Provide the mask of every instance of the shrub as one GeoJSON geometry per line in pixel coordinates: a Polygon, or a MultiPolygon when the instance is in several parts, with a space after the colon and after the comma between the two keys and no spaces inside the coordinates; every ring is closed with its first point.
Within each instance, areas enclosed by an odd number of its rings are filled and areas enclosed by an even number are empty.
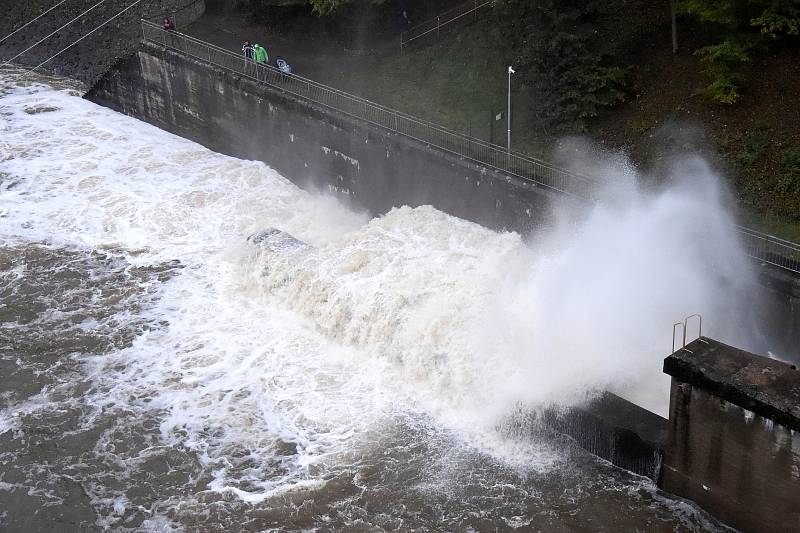
{"type": "Polygon", "coordinates": [[[706,65],[706,72],[709,76],[710,84],[701,91],[716,102],[729,105],[737,102],[741,96],[740,91],[741,79],[740,70],[742,65],[750,61],[754,53],[768,48],[771,44],[788,35],[800,35],[800,2],[796,0],[681,0],[680,5],[682,11],[695,16],[708,25],[711,33],[716,35],[720,42],[699,49],[696,53],[706,65]]]}
{"type": "Polygon", "coordinates": [[[506,0],[499,6],[505,16],[506,38],[510,40],[512,48],[517,51],[515,62],[519,79],[537,90],[537,102],[543,122],[554,130],[572,130],[585,131],[589,120],[604,110],[625,100],[628,68],[617,63],[615,46],[607,33],[614,25],[610,23],[621,6],[620,0],[544,0],[537,2],[522,0],[506,0]]]}

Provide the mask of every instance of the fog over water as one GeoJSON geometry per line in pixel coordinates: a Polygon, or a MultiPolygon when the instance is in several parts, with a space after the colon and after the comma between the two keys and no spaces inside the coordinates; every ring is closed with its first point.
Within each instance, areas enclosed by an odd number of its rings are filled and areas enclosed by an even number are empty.
{"type": "Polygon", "coordinates": [[[120,530],[316,529],[321,530],[695,530],[721,527],[690,505],[667,498],[646,481],[586,455],[564,439],[525,423],[525,412],[547,404],[580,402],[600,390],[610,389],[665,415],[668,385],[660,364],[669,351],[672,322],[699,311],[709,334],[747,346],[759,334],[739,311],[752,295],[753,279],[723,208],[716,177],[700,159],[677,165],[672,188],[645,195],[618,181],[602,203],[579,217],[565,213],[556,227],[532,236],[495,232],[428,207],[400,207],[377,219],[349,210],[330,197],[304,192],[262,163],[229,158],[44,84],[17,86],[7,72],[0,75],[0,367],[5,376],[0,395],[0,529],[36,525],[30,510],[41,509],[42,521],[68,509],[64,523],[120,530]],[[274,226],[307,245],[272,247],[248,243],[247,236],[274,226]]]}

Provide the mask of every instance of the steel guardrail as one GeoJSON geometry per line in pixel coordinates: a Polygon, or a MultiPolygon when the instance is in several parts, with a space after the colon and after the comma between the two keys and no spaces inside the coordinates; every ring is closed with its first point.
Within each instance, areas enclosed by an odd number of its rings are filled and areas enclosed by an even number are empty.
{"type": "Polygon", "coordinates": [[[477,17],[477,11],[495,2],[492,0],[470,0],[421,23],[401,33],[400,40],[401,50],[417,39],[436,33],[438,35],[441,29],[474,13],[477,17]]]}
{"type": "MultiPolygon", "coordinates": [[[[422,120],[365,99],[293,74],[288,75],[269,65],[257,64],[241,55],[178,32],[167,32],[159,25],[142,19],[143,40],[174,50],[224,69],[266,84],[306,100],[426,144],[489,168],[497,170],[525,181],[582,200],[593,201],[596,187],[603,183],[599,180],[560,168],[545,162],[451,130],[430,122],[422,120]]],[[[735,226],[746,255],[761,262],[800,274],[800,244],[796,243],[741,226],[735,226]]]]}
{"type": "Polygon", "coordinates": [[[485,166],[496,169],[525,181],[581,199],[590,197],[596,184],[593,179],[563,170],[547,163],[525,155],[448,129],[439,125],[419,119],[362,98],[293,74],[288,75],[269,65],[254,63],[241,55],[178,32],[167,32],[159,25],[143,20],[142,24],[144,40],[179,51],[185,54],[272,86],[294,95],[432,146],[485,166]]]}
{"type": "Polygon", "coordinates": [[[796,273],[800,273],[800,244],[741,226],[737,226],[739,237],[747,255],[756,260],[796,273]]]}

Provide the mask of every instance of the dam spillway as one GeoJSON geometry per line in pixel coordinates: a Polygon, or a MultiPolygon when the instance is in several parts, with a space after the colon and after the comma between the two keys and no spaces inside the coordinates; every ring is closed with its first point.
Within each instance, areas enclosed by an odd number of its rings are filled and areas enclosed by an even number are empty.
{"type": "MultiPolygon", "coordinates": [[[[376,215],[400,206],[431,205],[454,216],[471,220],[493,229],[518,231],[524,236],[562,222],[566,212],[573,218],[588,210],[586,201],[568,191],[589,193],[586,182],[573,191],[569,175],[545,175],[540,182],[531,181],[415,139],[318,104],[226,68],[214,65],[184,52],[148,40],[137,54],[123,61],[86,96],[92,100],[148,122],[226,154],[265,161],[301,187],[332,192],[343,201],[376,215]]],[[[784,248],[762,248],[762,238],[747,230],[736,235],[756,262],[740,270],[756,272],[759,287],[753,289],[749,310],[761,333],[746,332],[747,340],[728,339],[759,353],[774,353],[786,359],[800,361],[797,348],[800,337],[800,277],[778,265],[791,265],[796,253],[784,248]],[[792,257],[779,257],[776,249],[792,257]]],[[[702,160],[675,170],[682,175],[697,175],[701,181],[718,179],[702,160]]],[[[609,190],[595,190],[592,194],[628,196],[625,185],[615,192],[613,184],[609,190]]],[[[700,238],[710,244],[716,239],[709,233],[700,238]]],[[[684,243],[675,241],[674,251],[684,250],[684,243]]],[[[678,312],[677,317],[702,309],[698,308],[678,312]]],[[[708,213],[717,211],[712,197],[708,213]]],[[[598,240],[610,238],[598,230],[598,240]]],[[[540,172],[549,172],[547,165],[540,172]]]]}
{"type": "MultiPolygon", "coordinates": [[[[528,190],[476,166],[432,152],[431,166],[400,165],[446,176],[434,186],[423,174],[405,190],[379,189],[371,201],[384,202],[388,215],[374,220],[328,199],[309,197],[257,163],[218,157],[170,137],[158,137],[169,149],[141,142],[135,126],[54,95],[22,92],[5,101],[15,125],[5,193],[31,211],[27,221],[13,208],[7,240],[26,265],[10,258],[7,277],[41,276],[65,263],[78,265],[71,283],[80,286],[96,276],[133,297],[119,313],[134,313],[134,330],[117,330],[114,318],[86,316],[57,326],[116,330],[120,338],[108,344],[111,361],[83,360],[71,371],[86,372],[91,393],[80,409],[106,421],[92,402],[118,413],[147,414],[141,425],[127,418],[93,442],[91,416],[59,419],[61,424],[81,427],[63,466],[67,472],[87,442],[103,443],[91,453],[105,461],[141,462],[123,474],[131,485],[151,490],[134,501],[102,484],[104,469],[78,471],[103,524],[134,523],[153,529],[171,521],[194,524],[211,503],[213,524],[230,525],[243,513],[256,525],[357,524],[389,492],[404,508],[386,508],[381,526],[398,526],[396,518],[421,527],[593,528],[600,522],[611,528],[644,527],[657,517],[682,527],[715,527],[705,517],[683,514],[649,485],[600,464],[538,434],[533,444],[514,441],[513,426],[498,433],[488,430],[518,392],[530,403],[550,398],[573,381],[576,367],[590,376],[577,387],[613,385],[625,359],[615,359],[607,375],[589,358],[578,357],[611,322],[576,333],[566,326],[586,307],[594,309],[621,285],[601,277],[572,295],[568,290],[581,258],[598,268],[607,257],[584,255],[597,234],[589,232],[577,250],[568,239],[557,244],[568,252],[546,267],[555,250],[542,243],[536,282],[526,278],[533,258],[517,234],[496,234],[428,207],[391,209],[393,192],[413,206],[432,192],[450,199],[449,209],[471,214],[487,225],[501,229],[522,216],[541,224],[539,201],[550,203],[547,191],[528,190]],[[80,163],[65,176],[47,175],[43,185],[26,178],[21,162],[41,164],[41,155],[23,153],[26,137],[51,119],[56,126],[74,122],[82,133],[57,169],[80,163]],[[288,227],[316,245],[256,254],[231,244],[271,224],[288,227]],[[571,485],[598,493],[553,517],[563,502],[555,496],[571,485]],[[478,308],[499,314],[499,305],[553,315],[553,322],[515,312],[492,321],[470,314],[478,308]],[[553,365],[553,359],[514,359],[515,347],[535,346],[521,355],[541,353],[575,357],[573,365],[553,365]],[[628,515],[609,517],[599,508],[618,502],[615,490],[636,502],[628,515]],[[48,98],[60,102],[37,122],[20,114],[48,98]],[[528,323],[536,333],[571,331],[554,345],[523,335],[528,323]],[[164,468],[162,463],[181,465],[161,490],[148,482],[164,468]],[[239,500],[255,507],[268,501],[269,515],[253,517],[235,506],[239,500]],[[321,511],[302,509],[311,496],[333,502],[321,511]],[[197,495],[189,482],[199,471],[207,490],[197,495]],[[56,208],[51,191],[72,203],[72,212],[56,208]],[[578,476],[566,476],[559,462],[581,465],[578,476]],[[399,398],[413,398],[410,410],[394,410],[399,398]],[[156,513],[144,513],[135,506],[157,501],[156,513]],[[171,443],[173,450],[152,451],[148,443],[171,443]],[[389,475],[398,462],[412,465],[394,476],[389,475]],[[598,294],[597,303],[586,300],[588,286],[598,294]],[[183,499],[183,511],[170,506],[175,497],[183,499]],[[505,494],[503,485],[514,485],[517,492],[505,494]],[[522,344],[502,344],[517,335],[522,344]],[[346,503],[360,489],[360,501],[346,503]],[[107,143],[122,155],[103,150],[107,143]],[[300,362],[287,368],[287,357],[300,362]],[[542,298],[551,308],[536,307],[542,298]]],[[[327,190],[362,199],[370,184],[358,182],[371,173],[382,177],[381,166],[353,175],[369,157],[354,157],[359,130],[341,120],[321,145],[314,129],[286,131],[274,136],[239,137],[231,150],[282,147],[287,143],[316,143],[297,151],[276,150],[275,163],[291,168],[297,182],[323,176],[327,190]]],[[[165,97],[124,85],[126,64],[107,83],[121,90],[118,105],[135,116],[142,104],[148,119],[170,129],[180,124],[209,144],[221,141],[219,111],[257,108],[180,104],[192,89],[165,97]]],[[[30,426],[55,431],[37,416],[48,412],[34,401],[4,418],[8,450],[23,441],[13,431],[30,426]]],[[[403,153],[374,132],[360,138],[391,160],[403,153]]],[[[22,481],[8,492],[18,500],[38,462],[31,457],[15,473],[22,481]]],[[[675,208],[664,200],[632,211],[626,224],[646,222],[644,212],[675,208]]],[[[165,83],[164,66],[138,55],[139,65],[165,83]]],[[[626,382],[643,370],[631,360],[626,382]]],[[[330,128],[330,119],[318,113],[316,127],[330,128]]],[[[630,302],[634,316],[651,303],[630,302]]],[[[34,323],[28,330],[33,337],[42,333],[34,323]]],[[[70,283],[53,293],[69,295],[70,283]]],[[[407,146],[410,161],[419,156],[407,146]]],[[[23,363],[16,372],[32,371],[23,363]]]]}
{"type": "Polygon", "coordinates": [[[532,315],[499,317],[499,309],[537,309],[505,300],[513,294],[544,294],[556,278],[544,276],[539,287],[519,285],[536,257],[515,233],[498,233],[427,207],[397,209],[378,219],[347,209],[332,198],[306,193],[261,163],[227,157],[71,95],[39,85],[5,87],[0,105],[9,128],[4,130],[2,171],[2,238],[3,326],[4,403],[0,412],[0,453],[4,462],[2,527],[27,531],[59,519],[66,529],[136,528],[156,531],[175,524],[186,528],[353,527],[365,523],[387,528],[614,529],[646,528],[657,522],[679,530],[720,527],[712,519],[660,494],[653,483],[605,464],[560,438],[515,422],[513,387],[551,399],[573,378],[576,363],[593,372],[589,384],[620,377],[618,369],[604,377],[589,359],[530,359],[502,344],[525,331],[509,325],[531,323],[532,315]],[[258,253],[245,239],[269,227],[282,227],[313,247],[258,253]],[[492,309],[498,320],[489,325],[484,309],[492,309]]]}

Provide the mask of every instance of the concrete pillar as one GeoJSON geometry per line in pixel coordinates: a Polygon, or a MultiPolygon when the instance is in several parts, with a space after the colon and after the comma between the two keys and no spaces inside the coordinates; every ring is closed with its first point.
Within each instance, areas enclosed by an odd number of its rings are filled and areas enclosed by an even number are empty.
{"type": "Polygon", "coordinates": [[[736,349],[703,336],[665,359],[664,371],[672,377],[667,444],[661,485],[664,490],[692,500],[724,522],[743,531],[762,532],[800,532],[800,396],[800,373],[794,366],[736,349]]]}

